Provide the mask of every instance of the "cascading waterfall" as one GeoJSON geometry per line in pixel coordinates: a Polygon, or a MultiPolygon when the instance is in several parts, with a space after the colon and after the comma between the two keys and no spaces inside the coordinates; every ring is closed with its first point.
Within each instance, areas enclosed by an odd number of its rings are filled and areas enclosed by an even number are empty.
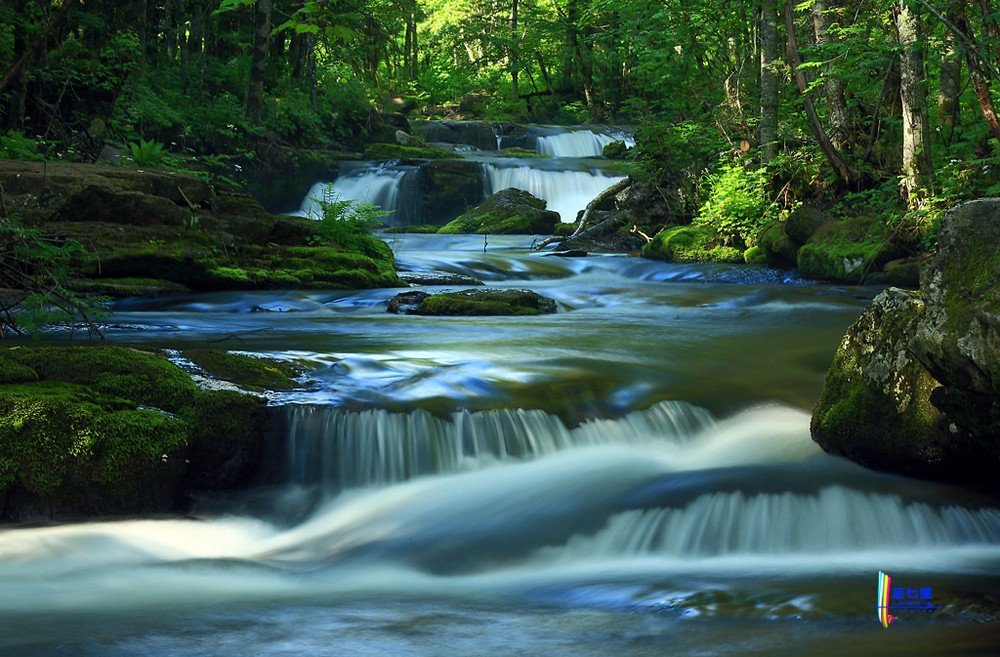
{"type": "Polygon", "coordinates": [[[547,554],[566,560],[648,555],[693,558],[732,554],[755,555],[841,553],[894,547],[923,548],[1000,544],[1000,511],[993,509],[974,510],[958,507],[937,508],[921,503],[906,503],[897,496],[866,493],[832,485],[814,495],[721,493],[703,495],[681,508],[658,508],[629,510],[612,516],[603,529],[591,536],[577,536],[547,554]]]}
{"type": "MultiPolygon", "coordinates": [[[[414,167],[405,167],[388,162],[376,164],[368,164],[356,169],[350,169],[332,182],[321,181],[314,184],[298,209],[293,215],[316,218],[322,217],[321,201],[325,199],[328,187],[332,186],[332,196],[329,200],[369,202],[398,215],[401,208],[400,189],[407,174],[414,170],[414,167]]],[[[389,216],[388,221],[395,223],[394,216],[389,216]]]]}
{"type": "Polygon", "coordinates": [[[556,157],[583,158],[601,156],[606,145],[624,138],[595,132],[588,130],[576,130],[557,134],[537,137],[537,149],[541,154],[556,157]]]}
{"type": "Polygon", "coordinates": [[[329,493],[351,488],[384,486],[423,475],[440,474],[476,469],[500,462],[524,460],[587,445],[623,445],[682,441],[712,423],[711,416],[704,410],[680,402],[662,402],[646,410],[631,413],[620,419],[594,419],[570,429],[556,416],[539,410],[509,409],[475,412],[457,411],[447,421],[420,409],[406,414],[379,410],[352,412],[329,407],[291,406],[286,410],[287,440],[286,456],[289,482],[298,485],[318,485],[329,493]]]}
{"type": "Polygon", "coordinates": [[[571,223],[576,220],[578,212],[582,211],[599,194],[610,186],[623,179],[625,176],[614,176],[598,171],[564,170],[544,170],[521,165],[511,166],[500,166],[490,163],[482,163],[484,185],[487,194],[492,194],[503,189],[511,187],[521,189],[547,202],[547,209],[558,212],[563,222],[571,223]]]}

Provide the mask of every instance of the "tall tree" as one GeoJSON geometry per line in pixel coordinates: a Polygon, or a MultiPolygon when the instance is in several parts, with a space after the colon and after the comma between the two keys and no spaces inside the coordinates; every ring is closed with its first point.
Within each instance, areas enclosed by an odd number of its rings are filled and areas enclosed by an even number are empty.
{"type": "Polygon", "coordinates": [[[263,120],[264,90],[266,63],[269,47],[269,38],[271,30],[271,0],[257,0],[255,15],[255,34],[251,67],[250,86],[247,98],[247,112],[251,124],[257,126],[261,125],[263,120]]]}
{"type": "Polygon", "coordinates": [[[918,12],[905,0],[898,0],[894,12],[898,41],[900,48],[900,94],[903,128],[902,151],[902,190],[910,208],[922,206],[927,190],[931,188],[933,181],[929,134],[926,81],[924,74],[924,64],[921,26],[918,12]]]}
{"type": "Polygon", "coordinates": [[[759,138],[761,147],[761,164],[767,164],[778,152],[777,136],[778,114],[778,45],[776,0],[761,0],[760,9],[760,118],[759,138]]]}

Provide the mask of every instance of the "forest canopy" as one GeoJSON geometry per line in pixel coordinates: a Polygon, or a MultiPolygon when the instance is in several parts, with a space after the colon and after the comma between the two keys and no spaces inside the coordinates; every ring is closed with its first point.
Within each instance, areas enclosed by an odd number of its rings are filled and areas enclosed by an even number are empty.
{"type": "Polygon", "coordinates": [[[763,218],[768,207],[808,203],[846,214],[875,213],[923,245],[933,243],[933,219],[941,209],[968,198],[1000,193],[996,147],[1000,126],[994,107],[1000,47],[1000,15],[987,0],[825,0],[781,3],[769,0],[5,0],[0,13],[0,158],[96,160],[109,143],[135,155],[159,145],[164,156],[211,158],[252,155],[268,144],[350,150],[373,138],[385,112],[403,112],[411,119],[460,117],[564,124],[607,123],[635,126],[639,143],[630,170],[634,178],[686,188],[694,212],[727,189],[757,189],[763,218]]]}

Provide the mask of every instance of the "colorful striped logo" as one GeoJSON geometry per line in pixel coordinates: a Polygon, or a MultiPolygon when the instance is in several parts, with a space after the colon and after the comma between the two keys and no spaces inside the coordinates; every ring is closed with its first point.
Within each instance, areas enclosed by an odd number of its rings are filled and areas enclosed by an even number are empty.
{"type": "Polygon", "coordinates": [[[891,582],[891,577],[879,570],[878,581],[878,590],[877,609],[879,621],[886,630],[895,620],[895,616],[889,613],[891,582]]]}

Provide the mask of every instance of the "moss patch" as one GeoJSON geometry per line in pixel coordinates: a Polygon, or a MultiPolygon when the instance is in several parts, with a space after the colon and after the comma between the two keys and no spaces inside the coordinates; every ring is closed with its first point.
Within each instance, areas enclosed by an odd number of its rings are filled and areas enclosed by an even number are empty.
{"type": "Polygon", "coordinates": [[[745,263],[744,251],[722,243],[719,233],[709,225],[699,226],[679,226],[667,229],[657,234],[650,243],[644,246],[642,250],[643,257],[671,262],[714,262],[745,263]]]}
{"type": "Polygon", "coordinates": [[[454,159],[462,157],[451,151],[429,147],[408,146],[386,143],[372,143],[365,149],[365,158],[375,160],[390,160],[397,159],[401,160],[414,159],[454,159]]]}
{"type": "Polygon", "coordinates": [[[884,264],[899,255],[889,238],[888,230],[879,220],[865,217],[859,217],[840,221],[829,221],[818,227],[809,241],[798,251],[797,262],[800,273],[806,277],[850,283],[861,283],[867,274],[879,271],[884,264]]]}
{"type": "Polygon", "coordinates": [[[480,288],[469,290],[430,295],[419,292],[410,292],[399,295],[403,304],[394,304],[390,301],[390,311],[421,315],[475,316],[534,315],[557,312],[555,301],[529,290],[510,289],[480,288]]]}
{"type": "Polygon", "coordinates": [[[560,214],[546,209],[546,201],[535,197],[526,191],[514,188],[508,188],[494,194],[480,205],[471,209],[439,229],[439,234],[551,234],[560,222],[560,214]]]}
{"type": "Polygon", "coordinates": [[[291,378],[300,375],[300,370],[289,363],[269,358],[256,357],[212,349],[196,349],[183,351],[182,355],[214,377],[230,382],[250,390],[260,391],[265,389],[278,390],[291,390],[299,385],[291,378]]]}
{"type": "MultiPolygon", "coordinates": [[[[5,517],[14,519],[160,511],[178,508],[188,488],[183,484],[198,464],[190,456],[221,439],[205,431],[207,426],[230,427],[230,433],[220,428],[220,435],[238,443],[247,455],[258,452],[263,421],[263,401],[254,397],[199,391],[188,375],[160,355],[122,347],[101,345],[82,347],[11,347],[0,349],[0,461],[0,498],[6,498],[5,517]]],[[[246,477],[252,460],[244,459],[243,466],[198,479],[206,489],[230,486],[246,477]]]]}

